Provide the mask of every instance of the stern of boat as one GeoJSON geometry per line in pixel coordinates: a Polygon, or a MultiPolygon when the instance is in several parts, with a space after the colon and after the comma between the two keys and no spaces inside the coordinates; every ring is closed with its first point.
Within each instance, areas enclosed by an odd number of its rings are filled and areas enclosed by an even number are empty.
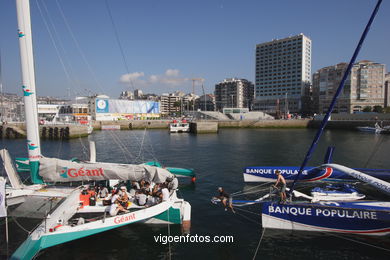
{"type": "Polygon", "coordinates": [[[171,207],[167,210],[147,220],[145,223],[150,224],[181,224],[183,233],[189,233],[191,225],[191,204],[183,199],[178,198],[175,191],[171,196],[171,198],[174,202],[171,207]]]}

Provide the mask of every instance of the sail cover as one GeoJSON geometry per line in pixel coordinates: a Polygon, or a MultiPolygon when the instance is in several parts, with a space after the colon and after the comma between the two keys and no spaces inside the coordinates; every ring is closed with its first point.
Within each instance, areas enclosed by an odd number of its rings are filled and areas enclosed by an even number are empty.
{"type": "Polygon", "coordinates": [[[157,183],[161,183],[166,181],[166,179],[172,177],[172,175],[168,170],[152,166],[142,164],[138,165],[134,164],[128,164],[106,163],[100,162],[96,163],[86,162],[79,163],[60,159],[44,157],[40,159],[40,176],[47,182],[62,182],[83,181],[115,180],[122,180],[139,181],[143,179],[157,183]]]}

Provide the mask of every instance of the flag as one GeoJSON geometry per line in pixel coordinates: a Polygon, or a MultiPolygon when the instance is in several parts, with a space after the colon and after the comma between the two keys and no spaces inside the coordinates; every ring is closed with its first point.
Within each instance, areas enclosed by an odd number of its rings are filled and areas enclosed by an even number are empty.
{"type": "Polygon", "coordinates": [[[7,211],[5,205],[5,193],[6,195],[5,188],[5,182],[6,182],[4,178],[0,178],[0,217],[6,217],[7,215],[7,211]]]}

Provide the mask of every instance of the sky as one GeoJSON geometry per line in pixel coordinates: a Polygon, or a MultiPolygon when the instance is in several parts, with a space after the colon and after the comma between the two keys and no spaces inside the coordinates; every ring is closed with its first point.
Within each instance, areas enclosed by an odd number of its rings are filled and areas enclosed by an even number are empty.
{"type": "MultiPolygon", "coordinates": [[[[103,93],[117,99],[122,91],[140,89],[145,93],[170,93],[178,90],[188,93],[192,91],[192,78],[204,78],[205,93],[213,93],[215,84],[226,78],[242,78],[255,82],[255,48],[256,44],[303,33],[312,40],[312,72],[326,66],[349,61],[376,2],[372,0],[272,0],[101,0],[30,0],[35,62],[36,85],[38,96],[54,96],[63,98],[103,93]]],[[[22,95],[15,0],[0,0],[0,46],[2,66],[2,80],[4,92],[22,95]]],[[[390,0],[384,0],[357,60],[367,59],[390,66],[390,18],[390,0]]],[[[200,82],[195,81],[195,94],[203,94],[200,82]]]]}

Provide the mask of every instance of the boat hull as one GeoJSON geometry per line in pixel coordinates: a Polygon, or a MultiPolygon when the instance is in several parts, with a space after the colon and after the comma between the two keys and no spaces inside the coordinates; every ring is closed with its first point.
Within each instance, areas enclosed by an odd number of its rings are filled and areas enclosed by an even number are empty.
{"type": "Polygon", "coordinates": [[[331,232],[351,234],[381,236],[390,235],[390,202],[337,202],[305,203],[280,204],[269,202],[262,203],[262,222],[263,228],[283,229],[288,230],[331,232]]]}
{"type": "MultiPolygon", "coordinates": [[[[287,166],[277,166],[273,167],[265,166],[260,166],[256,167],[246,167],[243,172],[244,182],[276,182],[276,176],[275,171],[280,169],[281,175],[285,178],[287,182],[292,182],[296,177],[299,171],[299,167],[287,166]]],[[[327,167],[325,169],[321,169],[314,167],[305,167],[304,170],[297,180],[302,181],[308,182],[317,181],[356,181],[356,179],[338,170],[327,167]]],[[[390,169],[355,169],[364,172],[372,176],[380,179],[390,181],[390,169]]]]}

